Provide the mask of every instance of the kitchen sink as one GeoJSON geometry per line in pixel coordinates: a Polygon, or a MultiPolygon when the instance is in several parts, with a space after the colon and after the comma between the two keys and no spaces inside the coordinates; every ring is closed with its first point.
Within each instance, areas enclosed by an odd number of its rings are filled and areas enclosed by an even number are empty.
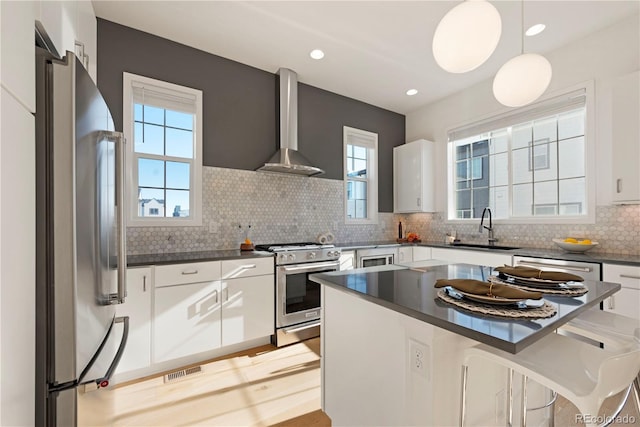
{"type": "Polygon", "coordinates": [[[465,243],[453,243],[449,246],[460,247],[478,248],[485,249],[493,249],[506,250],[519,249],[519,247],[506,246],[496,245],[481,244],[465,243]]]}

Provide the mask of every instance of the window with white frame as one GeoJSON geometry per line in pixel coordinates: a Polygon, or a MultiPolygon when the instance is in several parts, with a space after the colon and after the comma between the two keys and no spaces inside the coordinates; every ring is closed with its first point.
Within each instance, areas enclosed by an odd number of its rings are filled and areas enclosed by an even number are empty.
{"type": "Polygon", "coordinates": [[[201,225],[202,121],[202,91],[128,73],[123,73],[123,128],[129,149],[129,196],[130,224],[139,226],[152,225],[201,225]]]}
{"type": "Polygon", "coordinates": [[[377,223],[378,199],[377,156],[378,134],[345,126],[343,130],[344,156],[345,207],[345,222],[350,223],[377,223]]]}
{"type": "Polygon", "coordinates": [[[586,87],[506,114],[449,131],[449,165],[450,171],[449,220],[480,218],[485,207],[491,207],[494,219],[587,218],[595,206],[587,177],[588,155],[593,143],[587,136],[587,105],[589,89],[586,87]]]}

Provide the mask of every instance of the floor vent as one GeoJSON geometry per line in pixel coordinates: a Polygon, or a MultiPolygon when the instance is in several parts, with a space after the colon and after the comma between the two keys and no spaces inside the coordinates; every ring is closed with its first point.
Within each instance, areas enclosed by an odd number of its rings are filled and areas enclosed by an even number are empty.
{"type": "Polygon", "coordinates": [[[185,378],[192,375],[201,373],[203,371],[200,365],[195,367],[187,368],[164,375],[164,383],[174,382],[185,378]]]}

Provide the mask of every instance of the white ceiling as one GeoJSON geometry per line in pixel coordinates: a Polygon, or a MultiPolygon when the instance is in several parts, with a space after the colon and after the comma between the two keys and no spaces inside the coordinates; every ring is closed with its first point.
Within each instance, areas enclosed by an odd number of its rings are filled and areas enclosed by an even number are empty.
{"type": "MultiPolygon", "coordinates": [[[[273,73],[282,66],[295,70],[301,82],[403,114],[492,77],[503,63],[520,52],[520,1],[492,1],[502,16],[502,36],[494,54],[480,68],[464,74],[450,74],[439,68],[431,52],[431,41],[438,21],[460,1],[253,1],[92,1],[98,17],[141,30],[273,73]],[[309,51],[320,47],[325,53],[325,58],[319,61],[309,58],[309,51]],[[411,98],[404,93],[413,87],[420,92],[411,98]]],[[[525,51],[541,53],[547,52],[611,25],[639,11],[639,1],[546,1],[528,0],[525,4],[525,28],[536,23],[544,23],[548,27],[542,34],[525,39],[525,51]]]]}

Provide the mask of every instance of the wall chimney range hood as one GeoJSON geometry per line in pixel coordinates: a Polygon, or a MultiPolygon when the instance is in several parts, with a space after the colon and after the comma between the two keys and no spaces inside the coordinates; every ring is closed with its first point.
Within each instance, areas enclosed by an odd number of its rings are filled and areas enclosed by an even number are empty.
{"type": "Polygon", "coordinates": [[[267,171],[294,174],[308,176],[312,176],[325,173],[322,169],[312,166],[310,162],[301,154],[297,151],[298,145],[298,124],[297,120],[298,110],[298,100],[297,75],[294,71],[284,68],[280,68],[277,73],[279,76],[279,104],[280,148],[269,160],[265,165],[257,169],[259,171],[267,171]]]}

